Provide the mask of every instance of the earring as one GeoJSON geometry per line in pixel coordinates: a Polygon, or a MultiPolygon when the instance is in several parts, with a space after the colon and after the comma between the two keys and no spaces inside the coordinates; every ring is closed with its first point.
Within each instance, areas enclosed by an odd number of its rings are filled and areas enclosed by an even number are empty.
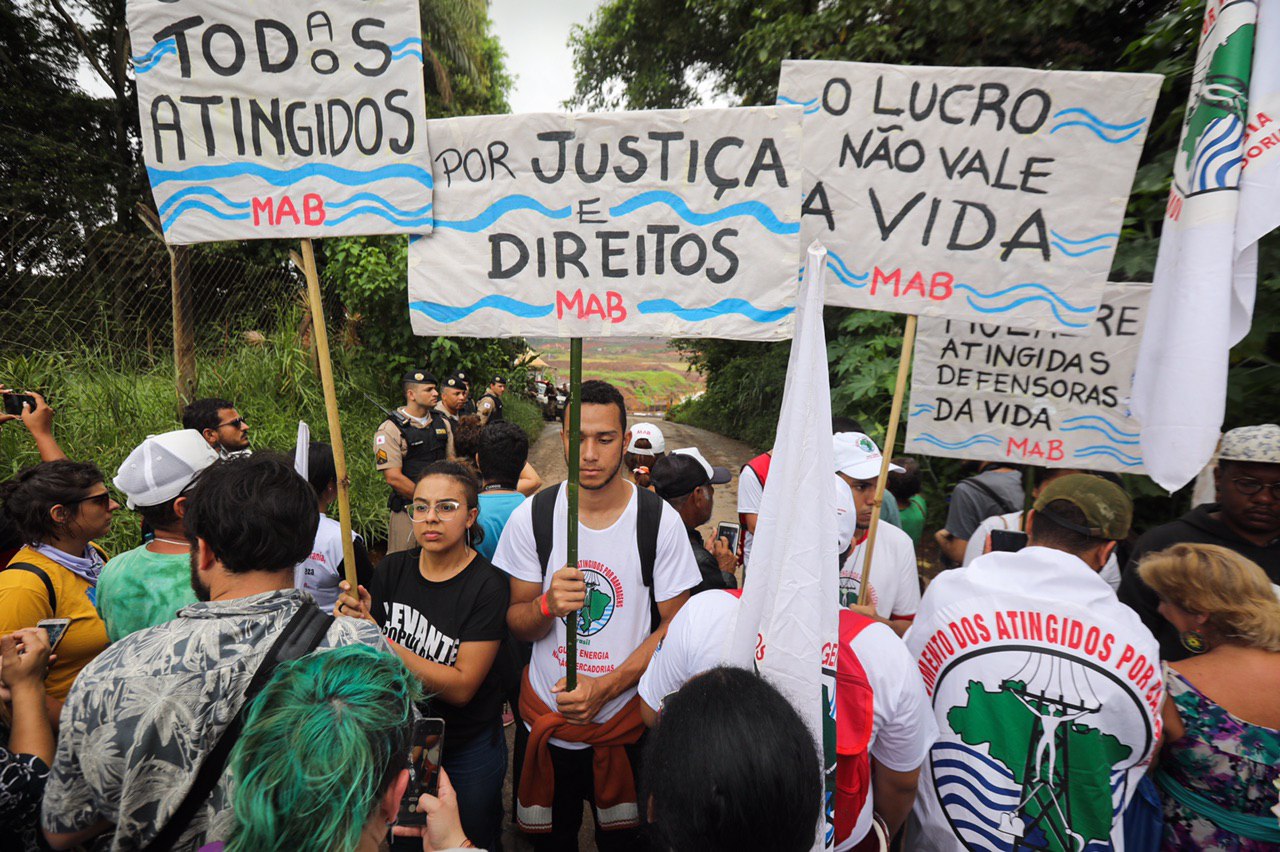
{"type": "Polygon", "coordinates": [[[1192,630],[1180,631],[1179,638],[1180,643],[1184,649],[1194,654],[1201,654],[1208,650],[1208,647],[1204,637],[1198,630],[1192,630]]]}

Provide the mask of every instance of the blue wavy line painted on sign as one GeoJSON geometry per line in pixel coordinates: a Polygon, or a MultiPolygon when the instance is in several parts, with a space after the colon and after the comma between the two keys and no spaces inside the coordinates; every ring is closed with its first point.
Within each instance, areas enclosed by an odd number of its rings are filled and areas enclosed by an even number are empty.
{"type": "Polygon", "coordinates": [[[383,208],[367,205],[355,208],[337,217],[326,217],[323,224],[327,227],[335,226],[357,216],[364,215],[372,215],[383,219],[395,225],[405,227],[415,227],[432,226],[433,218],[430,214],[418,217],[400,217],[383,208]]]}
{"type": "Polygon", "coordinates": [[[855,273],[850,270],[840,255],[828,248],[828,255],[834,265],[833,270],[842,283],[856,289],[866,286],[866,282],[870,277],[869,273],[855,273]]]}
{"type": "Polygon", "coordinates": [[[187,197],[196,196],[209,196],[215,198],[227,206],[236,209],[250,209],[251,205],[249,201],[241,202],[233,201],[215,188],[204,186],[193,186],[184,188],[170,195],[158,208],[158,212],[162,217],[175,205],[187,197]]]}
{"type": "Polygon", "coordinates": [[[1101,245],[1081,250],[1073,250],[1055,240],[1051,240],[1051,245],[1062,253],[1070,257],[1079,257],[1086,256],[1095,252],[1108,250],[1115,247],[1111,245],[1101,245]]]}
{"type": "Polygon", "coordinates": [[[979,444],[993,445],[998,446],[1001,442],[998,437],[984,433],[956,442],[945,441],[929,433],[921,433],[915,440],[935,445],[945,449],[952,450],[966,449],[979,444]]]}
{"type": "Polygon", "coordinates": [[[1063,424],[1070,424],[1085,421],[1095,421],[1104,425],[1117,435],[1127,438],[1139,438],[1140,432],[1134,431],[1126,431],[1100,415],[1087,414],[1089,415],[1081,415],[1063,420],[1063,424]]]}
{"type": "Polygon", "coordinates": [[[1108,232],[1099,234],[1094,236],[1077,239],[1069,238],[1055,230],[1050,230],[1050,235],[1058,241],[1071,245],[1084,245],[1102,240],[1118,238],[1121,235],[1117,232],[1108,232]]]}
{"type": "Polygon", "coordinates": [[[989,294],[981,293],[970,285],[963,283],[955,285],[955,290],[964,290],[974,295],[966,297],[968,305],[977,312],[988,314],[1004,313],[1025,304],[1038,301],[1046,302],[1060,324],[1073,328],[1088,328],[1088,322],[1074,322],[1064,317],[1060,312],[1060,308],[1077,313],[1093,313],[1097,309],[1092,307],[1077,307],[1066,301],[1054,291],[1042,284],[1036,283],[1023,283],[989,294]],[[1003,305],[980,304],[977,300],[990,301],[1027,288],[1044,294],[1023,297],[1003,305]]]}
{"type": "Polygon", "coordinates": [[[526,195],[515,194],[500,199],[492,204],[485,210],[470,219],[464,220],[436,220],[435,225],[436,230],[450,229],[468,233],[475,233],[490,227],[508,213],[520,210],[531,210],[553,219],[563,219],[571,216],[572,206],[553,209],[526,195]]]}
{"type": "Polygon", "coordinates": [[[1139,445],[1141,441],[1137,440],[1120,439],[1115,437],[1104,428],[1094,425],[1081,424],[1076,426],[1062,427],[1060,431],[1067,432],[1085,430],[1092,430],[1100,433],[1117,444],[1128,445],[1139,445]]]}
{"type": "Polygon", "coordinates": [[[806,101],[798,101],[780,94],[777,98],[777,102],[781,104],[800,106],[804,107],[803,114],[815,114],[820,108],[817,97],[806,101]]]}
{"type": "Polygon", "coordinates": [[[973,294],[975,298],[986,300],[1000,298],[1011,293],[1029,289],[1040,292],[1049,297],[1052,302],[1069,311],[1076,313],[1092,313],[1097,309],[1093,307],[1078,307],[1067,301],[1055,291],[1045,285],[1038,283],[1023,283],[1011,286],[1004,289],[990,293],[981,293],[969,284],[962,283],[954,285],[956,290],[965,290],[973,294]]]}
{"type": "Polygon", "coordinates": [[[175,37],[171,36],[158,42],[142,56],[130,56],[134,66],[135,73],[145,73],[152,69],[166,55],[175,53],[177,49],[175,37]]]}
{"type": "Polygon", "coordinates": [[[767,205],[757,201],[737,202],[712,213],[697,213],[691,210],[683,198],[671,192],[662,190],[649,190],[611,208],[608,213],[615,217],[624,216],[638,209],[655,204],[665,204],[689,224],[700,226],[715,224],[730,218],[741,216],[754,218],[771,233],[786,235],[799,233],[799,223],[782,222],[767,205]]]}
{"type": "Polygon", "coordinates": [[[418,166],[407,164],[391,164],[364,171],[350,169],[326,163],[309,163],[288,169],[277,169],[250,162],[234,162],[217,165],[199,165],[177,170],[169,170],[147,167],[148,175],[153,187],[171,181],[198,181],[217,180],[248,175],[258,178],[274,186],[289,186],[308,178],[322,177],[343,185],[354,186],[392,179],[408,179],[431,189],[433,182],[430,172],[418,166]]]}
{"type": "Polygon", "coordinates": [[[395,61],[409,57],[413,57],[422,62],[424,59],[422,52],[418,50],[408,50],[403,52],[392,54],[391,61],[395,61]]]}
{"type": "Polygon", "coordinates": [[[395,204],[376,194],[368,192],[359,192],[345,199],[334,201],[326,199],[325,204],[326,208],[336,208],[340,209],[362,201],[378,205],[394,215],[407,218],[424,215],[432,209],[432,204],[427,204],[419,208],[407,210],[399,208],[395,204]]]}
{"type": "Polygon", "coordinates": [[[232,213],[223,211],[197,199],[189,199],[176,206],[170,215],[161,220],[162,229],[168,230],[173,223],[184,214],[192,210],[200,210],[223,220],[245,220],[250,217],[250,213],[232,213]]]}
{"type": "Polygon", "coordinates": [[[421,48],[422,44],[422,39],[419,37],[411,37],[406,38],[400,42],[387,46],[391,51],[395,52],[410,46],[415,46],[421,48]]]}
{"type": "Polygon", "coordinates": [[[1063,317],[1059,312],[1057,305],[1049,299],[1043,296],[1029,296],[1014,301],[1006,305],[995,307],[982,306],[976,303],[971,297],[967,297],[967,301],[970,307],[979,312],[989,314],[1002,313],[1032,302],[1042,301],[1048,303],[1051,311],[1060,324],[1070,328],[1087,328],[1089,323],[1073,322],[1063,317]]]}
{"type": "Polygon", "coordinates": [[[936,410],[936,406],[932,404],[921,403],[916,405],[912,410],[909,416],[914,417],[924,413],[932,412],[936,410]]]}
{"type": "Polygon", "coordinates": [[[390,45],[391,57],[393,61],[409,56],[414,56],[421,61],[423,60],[422,45],[422,39],[418,37],[409,37],[394,45],[390,45]]]}
{"type": "Polygon", "coordinates": [[[538,305],[529,303],[498,294],[491,294],[467,306],[446,305],[434,302],[420,301],[410,302],[410,310],[417,311],[438,322],[451,323],[461,320],[482,309],[498,310],[526,319],[547,317],[554,309],[554,304],[538,305]]]}
{"type": "Polygon", "coordinates": [[[1142,462],[1141,457],[1132,455],[1107,445],[1093,445],[1076,450],[1073,454],[1077,458],[1087,458],[1099,455],[1105,455],[1127,466],[1139,466],[1142,462]]]}
{"type": "Polygon", "coordinates": [[[1113,124],[1102,120],[1086,109],[1078,107],[1074,107],[1061,110],[1054,114],[1053,119],[1075,114],[1083,115],[1087,121],[1100,127],[1114,131],[1126,131],[1144,125],[1147,119],[1141,118],[1128,124],[1113,124]]]}
{"type": "Polygon", "coordinates": [[[795,308],[789,307],[773,310],[763,310],[742,299],[732,298],[722,300],[710,306],[698,308],[686,308],[669,299],[661,299],[647,300],[639,303],[636,308],[643,314],[669,313],[687,321],[703,321],[717,318],[731,314],[737,314],[759,323],[771,323],[779,321],[792,313],[795,308]]]}

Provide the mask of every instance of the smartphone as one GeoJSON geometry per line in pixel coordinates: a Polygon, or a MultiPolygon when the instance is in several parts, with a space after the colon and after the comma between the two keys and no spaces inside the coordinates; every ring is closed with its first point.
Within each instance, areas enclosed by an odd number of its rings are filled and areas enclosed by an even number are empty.
{"type": "Polygon", "coordinates": [[[419,798],[424,794],[436,795],[438,787],[438,776],[441,763],[445,723],[442,718],[423,718],[415,723],[411,746],[410,781],[400,804],[398,822],[402,825],[425,825],[427,815],[419,809],[419,798]]]}
{"type": "Polygon", "coordinates": [[[51,618],[38,621],[36,626],[46,630],[50,639],[51,652],[55,649],[67,630],[71,621],[69,618],[51,618]]]}
{"type": "Polygon", "coordinates": [[[740,524],[731,522],[720,522],[717,527],[716,538],[727,538],[729,543],[729,549],[736,552],[738,540],[741,530],[740,524]]]}
{"type": "Polygon", "coordinates": [[[1027,546],[1028,536],[1026,532],[1020,530],[994,529],[990,531],[990,552],[1017,552],[1027,546]]]}
{"type": "Polygon", "coordinates": [[[3,393],[3,394],[3,410],[5,414],[20,416],[23,412],[23,406],[25,402],[29,410],[34,411],[36,407],[36,399],[31,395],[8,392],[3,393]]]}

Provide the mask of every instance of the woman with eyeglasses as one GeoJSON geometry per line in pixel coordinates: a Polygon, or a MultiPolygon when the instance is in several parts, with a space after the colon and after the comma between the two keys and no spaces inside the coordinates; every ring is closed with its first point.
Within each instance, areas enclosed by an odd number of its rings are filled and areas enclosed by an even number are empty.
{"type": "Polygon", "coordinates": [[[0,487],[3,511],[20,532],[26,545],[17,552],[0,575],[0,636],[33,626],[43,619],[69,619],[69,623],[56,646],[56,659],[47,677],[47,703],[55,726],[60,716],[61,707],[78,673],[109,644],[105,626],[96,609],[97,582],[106,557],[94,540],[107,535],[117,503],[108,491],[101,473],[94,464],[61,460],[44,462],[24,470],[0,487]]]}
{"type": "MultiPolygon", "coordinates": [[[[443,460],[427,467],[417,482],[411,504],[407,507],[418,548],[389,555],[376,569],[370,589],[359,588],[359,601],[347,593],[340,597],[334,614],[366,618],[378,624],[394,649],[431,696],[421,711],[446,720],[442,763],[456,791],[463,829],[475,846],[499,850],[502,815],[501,789],[507,766],[507,750],[501,722],[502,691],[493,665],[506,631],[508,584],[494,567],[471,547],[484,534],[478,523],[478,481],[465,465],[443,460]]],[[[401,838],[396,847],[416,848],[416,842],[401,838]]]]}

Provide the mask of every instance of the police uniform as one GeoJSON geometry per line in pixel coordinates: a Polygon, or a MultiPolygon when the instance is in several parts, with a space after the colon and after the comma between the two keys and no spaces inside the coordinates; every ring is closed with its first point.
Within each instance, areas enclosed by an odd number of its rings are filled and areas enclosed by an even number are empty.
{"type": "MultiPolygon", "coordinates": [[[[502,397],[487,390],[476,403],[477,412],[481,418],[483,424],[504,422],[502,397]]],[[[491,384],[506,384],[505,377],[498,375],[493,377],[491,384]]]]}
{"type": "Polygon", "coordinates": [[[467,388],[468,394],[461,408],[458,416],[471,415],[477,414],[477,407],[476,402],[470,394],[471,382],[468,374],[461,370],[454,373],[453,378],[461,382],[463,387],[467,388]]]}
{"type": "MultiPolygon", "coordinates": [[[[374,438],[375,465],[378,472],[398,467],[404,476],[414,483],[428,464],[454,456],[452,428],[447,418],[433,409],[425,418],[412,417],[401,408],[379,426],[374,438]]],[[[392,553],[413,547],[412,525],[406,509],[410,501],[393,490],[388,499],[389,516],[387,553],[392,553]]],[[[410,371],[403,379],[404,383],[418,382],[431,376],[424,371],[410,371]]]]}
{"type": "Polygon", "coordinates": [[[459,417],[468,413],[466,403],[462,406],[457,414],[452,413],[445,405],[443,401],[443,389],[448,388],[467,388],[464,373],[458,372],[446,379],[441,385],[441,399],[436,405],[434,409],[448,421],[451,427],[457,427],[459,417]]]}

